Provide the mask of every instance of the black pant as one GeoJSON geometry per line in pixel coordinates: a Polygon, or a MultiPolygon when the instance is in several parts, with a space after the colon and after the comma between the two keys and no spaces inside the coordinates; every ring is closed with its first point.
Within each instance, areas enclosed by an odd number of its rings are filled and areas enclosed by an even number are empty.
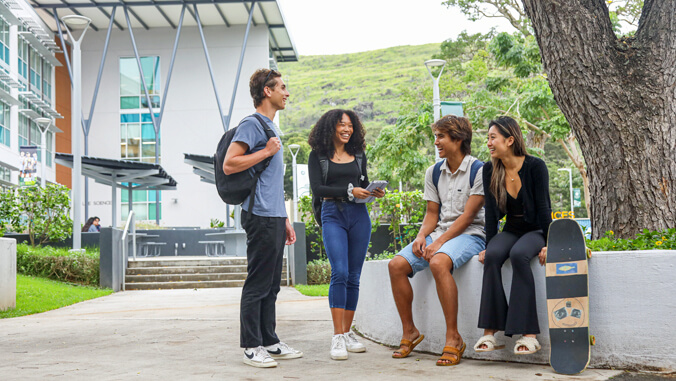
{"type": "Polygon", "coordinates": [[[248,274],[242,290],[240,310],[240,347],[245,348],[273,345],[280,341],[275,332],[276,322],[275,304],[280,287],[283,258],[283,252],[286,236],[286,218],[276,217],[263,217],[252,214],[247,217],[247,213],[242,210],[242,218],[247,236],[247,266],[248,274]]]}
{"type": "Polygon", "coordinates": [[[546,244],[542,230],[528,232],[521,236],[508,232],[499,233],[488,244],[485,257],[482,292],[478,328],[505,331],[505,335],[510,337],[514,334],[540,334],[537,313],[534,280],[530,265],[531,259],[537,255],[546,244]],[[504,263],[509,257],[513,270],[513,274],[510,297],[508,305],[503,286],[501,269],[504,263]]]}

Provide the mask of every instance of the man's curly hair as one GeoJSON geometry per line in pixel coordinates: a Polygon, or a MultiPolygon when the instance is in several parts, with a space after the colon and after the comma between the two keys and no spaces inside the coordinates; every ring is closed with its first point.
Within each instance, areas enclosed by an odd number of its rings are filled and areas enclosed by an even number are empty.
{"type": "Polygon", "coordinates": [[[311,131],[309,137],[308,142],[312,149],[321,155],[324,155],[329,158],[333,157],[335,152],[334,139],[336,127],[343,117],[343,115],[348,115],[353,125],[353,132],[348,142],[345,146],[346,153],[354,155],[365,150],[365,131],[356,113],[350,110],[335,109],[329,111],[322,115],[311,131]]]}

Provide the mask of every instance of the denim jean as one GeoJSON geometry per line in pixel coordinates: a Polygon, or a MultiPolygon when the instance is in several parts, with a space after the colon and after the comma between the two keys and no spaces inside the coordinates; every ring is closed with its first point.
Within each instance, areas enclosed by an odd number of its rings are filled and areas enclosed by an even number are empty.
{"type": "Polygon", "coordinates": [[[365,204],[330,201],[325,201],[322,206],[323,241],[332,271],[329,292],[329,303],[331,308],[340,308],[352,311],[356,310],[358,300],[360,276],[371,236],[371,221],[365,204]]]}

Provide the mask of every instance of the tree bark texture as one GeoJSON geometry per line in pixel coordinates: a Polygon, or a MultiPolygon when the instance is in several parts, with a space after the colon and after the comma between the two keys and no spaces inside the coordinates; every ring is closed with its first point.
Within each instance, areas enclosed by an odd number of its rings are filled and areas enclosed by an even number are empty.
{"type": "Polygon", "coordinates": [[[555,98],[578,140],[587,165],[590,183],[593,238],[598,238],[611,229],[618,237],[631,238],[643,229],[658,230],[676,227],[676,0],[646,0],[635,37],[618,39],[613,32],[605,0],[522,0],[532,22],[542,55],[543,65],[555,98]]]}

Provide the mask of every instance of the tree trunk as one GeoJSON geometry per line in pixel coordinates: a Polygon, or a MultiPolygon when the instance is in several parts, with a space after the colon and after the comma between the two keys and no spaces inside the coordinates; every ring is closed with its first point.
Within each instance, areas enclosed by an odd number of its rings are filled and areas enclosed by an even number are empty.
{"type": "Polygon", "coordinates": [[[605,0],[522,0],[532,22],[542,56],[543,65],[555,98],[578,140],[587,165],[590,183],[593,238],[601,237],[605,231],[613,230],[618,237],[631,238],[643,229],[658,230],[674,227],[676,223],[676,128],[676,70],[676,0],[646,0],[635,37],[618,39],[613,32],[605,0]]]}
{"type": "Polygon", "coordinates": [[[526,143],[527,147],[531,148],[535,148],[544,151],[545,144],[548,138],[548,136],[544,134],[535,132],[531,130],[528,133],[526,137],[526,143]]]}

